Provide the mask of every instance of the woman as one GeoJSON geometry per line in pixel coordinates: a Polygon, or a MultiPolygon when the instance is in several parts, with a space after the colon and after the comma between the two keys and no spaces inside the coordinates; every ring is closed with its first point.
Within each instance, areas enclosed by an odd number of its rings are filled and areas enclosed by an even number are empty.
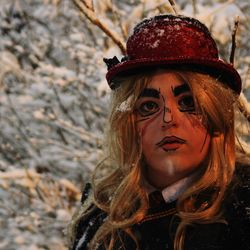
{"type": "Polygon", "coordinates": [[[72,224],[72,249],[160,249],[200,249],[249,249],[249,216],[247,212],[249,188],[248,168],[242,164],[235,168],[236,164],[234,121],[234,107],[241,89],[241,78],[233,66],[219,59],[216,45],[206,27],[195,19],[181,16],[161,15],[143,21],[135,27],[134,31],[127,41],[127,54],[120,63],[116,57],[104,60],[108,66],[107,80],[113,92],[113,101],[109,121],[110,126],[107,135],[107,160],[99,166],[109,165],[109,171],[103,179],[94,178],[92,191],[88,185],[83,196],[83,204],[72,224]]]}

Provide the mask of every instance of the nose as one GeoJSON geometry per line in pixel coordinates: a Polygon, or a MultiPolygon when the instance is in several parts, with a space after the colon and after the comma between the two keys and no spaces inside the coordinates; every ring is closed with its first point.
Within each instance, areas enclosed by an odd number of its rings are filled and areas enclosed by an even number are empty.
{"type": "Polygon", "coordinates": [[[174,125],[175,124],[172,110],[169,107],[165,106],[163,111],[162,124],[162,128],[168,128],[174,125]]]}

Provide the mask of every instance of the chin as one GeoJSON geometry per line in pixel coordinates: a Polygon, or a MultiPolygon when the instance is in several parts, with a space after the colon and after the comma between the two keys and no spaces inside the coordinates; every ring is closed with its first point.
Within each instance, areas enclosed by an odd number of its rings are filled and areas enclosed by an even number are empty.
{"type": "Polygon", "coordinates": [[[155,162],[149,162],[148,167],[149,171],[152,172],[157,173],[158,171],[159,176],[173,177],[175,180],[175,176],[177,180],[185,177],[192,173],[197,169],[198,169],[198,165],[194,164],[187,165],[187,162],[180,161],[179,159],[174,159],[171,157],[167,157],[169,158],[162,160],[164,161],[158,161],[154,163],[155,162]]]}

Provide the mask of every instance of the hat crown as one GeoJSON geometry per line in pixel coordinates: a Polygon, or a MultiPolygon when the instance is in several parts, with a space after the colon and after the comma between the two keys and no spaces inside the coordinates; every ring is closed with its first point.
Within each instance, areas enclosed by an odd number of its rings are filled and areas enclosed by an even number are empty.
{"type": "Polygon", "coordinates": [[[218,55],[218,50],[215,42],[206,26],[199,21],[193,18],[184,16],[164,15],[160,15],[152,18],[146,19],[138,24],[134,29],[133,34],[127,39],[127,53],[120,62],[116,57],[104,60],[108,67],[108,71],[106,77],[109,85],[111,89],[116,89],[120,84],[119,78],[143,72],[148,69],[155,69],[161,67],[172,69],[182,67],[182,69],[200,72],[209,74],[219,80],[224,84],[228,86],[238,94],[240,94],[242,84],[240,75],[232,65],[220,59],[218,55]]]}
{"type": "Polygon", "coordinates": [[[133,33],[129,38],[127,42],[127,54],[130,59],[136,59],[149,58],[153,59],[158,58],[205,58],[218,59],[218,49],[210,33],[206,27],[197,20],[189,17],[166,15],[161,15],[143,21],[136,26],[133,33]]]}

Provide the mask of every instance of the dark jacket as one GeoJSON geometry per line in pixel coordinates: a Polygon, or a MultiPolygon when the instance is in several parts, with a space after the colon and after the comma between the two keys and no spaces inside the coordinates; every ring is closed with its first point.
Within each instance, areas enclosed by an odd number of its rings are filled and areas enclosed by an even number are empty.
{"type": "MultiPolygon", "coordinates": [[[[239,167],[236,173],[236,178],[223,203],[224,217],[227,223],[198,224],[187,227],[185,237],[184,250],[250,250],[250,192],[249,167],[239,167]]],[[[138,241],[141,250],[173,250],[174,235],[180,219],[176,216],[176,201],[166,204],[159,192],[155,192],[149,196],[150,208],[146,217],[139,223],[133,225],[132,230],[138,241]]],[[[74,243],[73,250],[88,250],[87,246],[95,233],[106,218],[106,214],[98,208],[92,205],[90,214],[78,223],[76,238],[74,243]]],[[[119,232],[123,243],[117,241],[115,249],[121,249],[132,250],[136,249],[136,245],[130,236],[128,236],[124,231],[119,232]]],[[[101,250],[105,249],[102,245],[96,249],[101,250]]]]}

